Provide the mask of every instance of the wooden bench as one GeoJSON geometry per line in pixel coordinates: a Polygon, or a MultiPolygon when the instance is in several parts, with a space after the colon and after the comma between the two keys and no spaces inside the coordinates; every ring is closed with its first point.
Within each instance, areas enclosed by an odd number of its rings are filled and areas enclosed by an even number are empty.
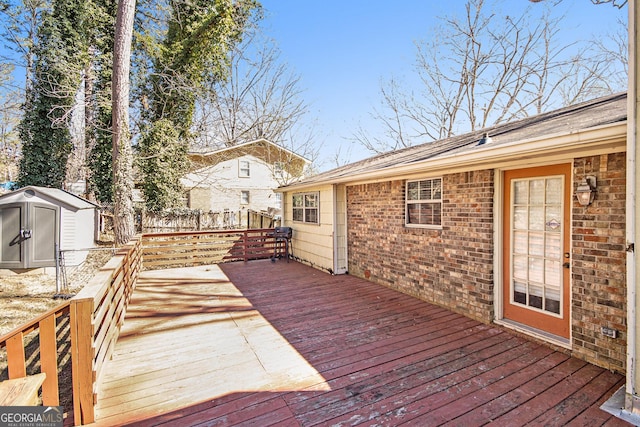
{"type": "Polygon", "coordinates": [[[38,392],[46,377],[46,373],[41,373],[39,374],[33,375],[21,378],[7,380],[0,382],[0,406],[36,406],[38,403],[38,392]]]}

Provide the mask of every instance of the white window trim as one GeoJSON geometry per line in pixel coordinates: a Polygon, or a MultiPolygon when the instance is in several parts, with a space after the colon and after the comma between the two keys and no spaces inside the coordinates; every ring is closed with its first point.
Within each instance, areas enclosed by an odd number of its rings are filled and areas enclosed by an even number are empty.
{"type": "Polygon", "coordinates": [[[284,169],[285,165],[284,162],[276,161],[278,162],[274,162],[273,167],[273,173],[274,177],[279,178],[283,178],[284,176],[284,169]]]}
{"type": "Polygon", "coordinates": [[[442,177],[429,177],[427,178],[413,179],[405,181],[405,201],[404,205],[405,227],[410,228],[417,228],[438,230],[442,230],[442,212],[443,202],[442,198],[443,190],[443,181],[442,177]],[[440,203],[440,224],[421,224],[409,223],[408,206],[411,203],[440,203]],[[441,199],[417,200],[408,200],[409,194],[408,188],[410,183],[424,181],[428,181],[428,180],[432,181],[436,180],[440,180],[441,189],[440,191],[441,199]]]}
{"type": "Polygon", "coordinates": [[[294,193],[292,196],[292,221],[298,223],[303,224],[320,225],[320,191],[310,192],[294,193]],[[306,195],[313,195],[316,197],[317,205],[314,209],[317,211],[316,216],[317,222],[306,221],[307,207],[303,206],[304,207],[298,208],[294,207],[293,199],[297,196],[302,196],[304,201],[306,195]],[[295,209],[303,209],[303,219],[302,221],[294,219],[293,213],[295,209]]]}
{"type": "Polygon", "coordinates": [[[246,205],[250,204],[250,191],[248,190],[241,190],[240,195],[240,204],[242,205],[246,205]],[[246,200],[245,202],[244,195],[245,194],[247,195],[246,200]]]}
{"type": "Polygon", "coordinates": [[[251,174],[250,160],[245,160],[239,159],[238,162],[238,176],[241,178],[250,178],[251,174]],[[246,162],[246,168],[243,168],[243,164],[245,164],[246,162]],[[243,173],[243,171],[246,171],[246,174],[243,173]]]}

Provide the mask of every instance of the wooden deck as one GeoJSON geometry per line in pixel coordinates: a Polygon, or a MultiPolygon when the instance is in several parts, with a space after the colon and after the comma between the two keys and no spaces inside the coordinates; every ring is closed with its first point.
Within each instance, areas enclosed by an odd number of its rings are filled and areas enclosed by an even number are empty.
{"type": "Polygon", "coordinates": [[[406,426],[458,425],[467,427],[489,423],[499,426],[544,425],[607,426],[628,425],[598,408],[603,402],[625,383],[623,377],[513,335],[498,327],[485,325],[378,285],[350,276],[332,276],[295,262],[265,260],[195,268],[144,272],[139,280],[112,360],[108,362],[100,385],[96,425],[312,426],[317,425],[406,426]]]}

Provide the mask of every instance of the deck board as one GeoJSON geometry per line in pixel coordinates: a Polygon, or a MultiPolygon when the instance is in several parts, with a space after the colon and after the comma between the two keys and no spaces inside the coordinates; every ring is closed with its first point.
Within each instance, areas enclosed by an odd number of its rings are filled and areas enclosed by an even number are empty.
{"type": "Polygon", "coordinates": [[[265,426],[368,425],[386,426],[479,425],[490,422],[500,425],[627,425],[598,407],[624,383],[623,377],[512,334],[502,328],[484,324],[367,281],[346,275],[333,276],[298,263],[268,260],[141,273],[112,360],[108,361],[99,389],[95,425],[265,426]]]}

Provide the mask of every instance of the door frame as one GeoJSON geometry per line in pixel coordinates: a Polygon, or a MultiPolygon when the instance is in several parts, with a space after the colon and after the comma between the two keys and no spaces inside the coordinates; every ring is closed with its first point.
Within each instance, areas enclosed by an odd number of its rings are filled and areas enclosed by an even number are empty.
{"type": "MultiPolygon", "coordinates": [[[[559,161],[537,164],[523,164],[511,167],[494,170],[494,203],[493,207],[494,225],[494,252],[493,256],[494,278],[494,323],[533,337],[567,349],[571,349],[572,335],[571,321],[572,317],[572,270],[569,274],[569,306],[567,315],[569,320],[569,338],[567,339],[504,318],[504,307],[503,303],[504,291],[504,252],[503,229],[505,222],[510,218],[504,218],[505,190],[505,183],[504,172],[508,170],[525,169],[564,164],[570,164],[573,171],[573,161],[559,161]]],[[[567,227],[572,228],[571,220],[573,212],[573,198],[571,193],[567,198],[569,205],[570,220],[567,227]]],[[[573,173],[571,172],[569,178],[569,188],[573,190],[573,173]]],[[[572,248],[571,229],[569,235],[569,247],[572,248]]]]}
{"type": "Polygon", "coordinates": [[[345,184],[337,184],[333,186],[333,274],[348,274],[348,259],[347,206],[347,192],[345,184]]]}

